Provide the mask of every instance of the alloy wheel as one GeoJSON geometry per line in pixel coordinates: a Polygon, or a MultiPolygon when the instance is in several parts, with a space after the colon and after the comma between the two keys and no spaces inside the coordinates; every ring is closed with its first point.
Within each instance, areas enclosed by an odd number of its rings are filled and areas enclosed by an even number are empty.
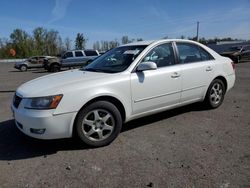
{"type": "Polygon", "coordinates": [[[210,101],[214,104],[216,105],[221,102],[221,101],[223,94],[223,89],[221,84],[216,82],[212,87],[210,93],[210,101]]]}
{"type": "Polygon", "coordinates": [[[87,138],[92,141],[99,141],[107,139],[112,133],[114,129],[115,125],[115,120],[112,114],[109,112],[103,109],[95,109],[86,114],[87,115],[83,118],[82,125],[82,131],[86,138],[87,138]]]}

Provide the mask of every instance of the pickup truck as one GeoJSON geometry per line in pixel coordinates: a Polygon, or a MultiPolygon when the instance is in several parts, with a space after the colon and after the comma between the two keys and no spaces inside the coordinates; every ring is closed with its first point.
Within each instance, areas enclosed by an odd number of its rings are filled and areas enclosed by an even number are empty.
{"type": "Polygon", "coordinates": [[[76,67],[81,66],[81,67],[86,65],[93,61],[94,59],[100,55],[98,51],[96,50],[70,50],[72,51],[68,51],[64,52],[60,59],[56,59],[48,61],[44,63],[44,68],[50,72],[58,72],[63,67],[76,67]]]}

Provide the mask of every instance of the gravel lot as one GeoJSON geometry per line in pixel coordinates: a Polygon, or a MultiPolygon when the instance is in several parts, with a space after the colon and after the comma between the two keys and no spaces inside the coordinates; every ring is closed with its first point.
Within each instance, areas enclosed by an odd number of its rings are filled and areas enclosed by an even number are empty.
{"type": "Polygon", "coordinates": [[[225,188],[250,187],[250,63],[244,63],[236,65],[237,80],[234,88],[226,95],[223,105],[215,110],[206,110],[197,104],[187,106],[134,121],[125,125],[123,131],[115,141],[109,146],[95,149],[84,146],[74,139],[68,139],[45,141],[38,140],[26,137],[15,128],[11,113],[10,106],[15,89],[21,84],[31,79],[47,74],[42,70],[30,70],[26,72],[20,72],[15,70],[12,63],[1,63],[0,74],[0,187],[165,187],[197,187],[201,188],[212,187],[225,188]]]}

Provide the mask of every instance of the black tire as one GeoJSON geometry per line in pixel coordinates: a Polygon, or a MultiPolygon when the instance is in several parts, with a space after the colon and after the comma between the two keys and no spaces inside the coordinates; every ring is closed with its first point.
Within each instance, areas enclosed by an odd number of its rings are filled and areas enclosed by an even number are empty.
{"type": "Polygon", "coordinates": [[[121,130],[122,126],[122,120],[121,115],[119,111],[115,105],[109,102],[105,101],[97,101],[85,107],[81,110],[77,116],[75,127],[76,133],[80,139],[82,141],[86,144],[93,147],[99,147],[107,145],[111,143],[119,134],[121,130]]]}
{"type": "Polygon", "coordinates": [[[60,67],[58,64],[51,64],[49,69],[51,73],[52,72],[59,72],[61,68],[60,67]]]}
{"type": "Polygon", "coordinates": [[[20,67],[20,71],[24,72],[27,71],[27,66],[25,65],[21,65],[20,67]]]}
{"type": "Polygon", "coordinates": [[[222,103],[224,99],[225,91],[225,85],[222,80],[218,79],[216,79],[212,81],[208,89],[206,94],[205,101],[204,101],[208,108],[214,109],[219,107],[222,103]]]}

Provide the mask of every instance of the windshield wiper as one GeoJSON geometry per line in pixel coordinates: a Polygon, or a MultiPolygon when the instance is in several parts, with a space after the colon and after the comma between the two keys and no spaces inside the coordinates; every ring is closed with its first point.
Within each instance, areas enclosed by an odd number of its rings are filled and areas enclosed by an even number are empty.
{"type": "Polygon", "coordinates": [[[101,69],[91,68],[84,68],[86,69],[81,69],[85,71],[98,72],[105,72],[101,69]]]}
{"type": "Polygon", "coordinates": [[[85,68],[81,70],[85,71],[98,72],[111,73],[115,73],[118,71],[108,70],[103,69],[91,68],[85,68]]]}

